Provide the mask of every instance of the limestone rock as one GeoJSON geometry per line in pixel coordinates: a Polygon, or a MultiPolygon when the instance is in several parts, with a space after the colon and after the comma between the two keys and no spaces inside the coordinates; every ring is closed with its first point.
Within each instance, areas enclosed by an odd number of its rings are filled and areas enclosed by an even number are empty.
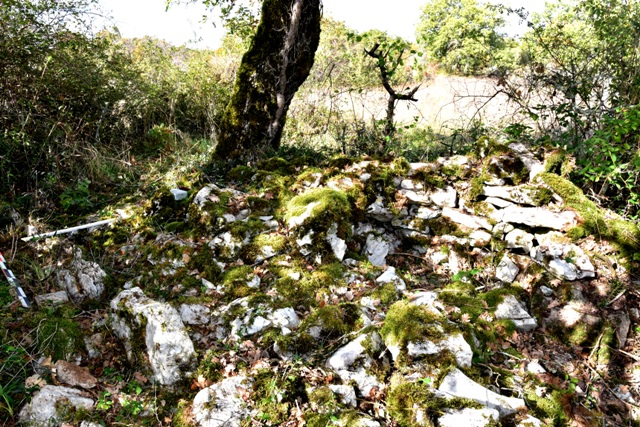
{"type": "Polygon", "coordinates": [[[496,268],[496,278],[501,281],[507,283],[512,283],[516,278],[520,270],[518,266],[505,254],[496,268]]]}
{"type": "Polygon", "coordinates": [[[384,266],[386,263],[386,257],[394,247],[392,240],[388,235],[378,236],[372,234],[368,234],[365,246],[365,254],[370,262],[375,266],[384,266]]]}
{"type": "Polygon", "coordinates": [[[491,234],[483,230],[475,230],[469,235],[469,239],[472,246],[477,247],[483,247],[487,245],[490,241],[492,236],[491,234]]]}
{"type": "Polygon", "coordinates": [[[529,150],[525,144],[519,143],[512,143],[508,145],[512,152],[518,156],[530,173],[529,177],[532,181],[534,177],[540,173],[544,172],[544,164],[535,158],[529,150]]]}
{"type": "Polygon", "coordinates": [[[412,357],[418,357],[424,355],[438,354],[445,350],[449,351],[455,357],[457,365],[462,368],[466,368],[471,367],[472,363],[473,352],[469,344],[465,341],[463,335],[458,333],[459,334],[453,334],[442,340],[443,341],[434,342],[427,340],[420,341],[415,343],[411,342],[407,344],[407,354],[412,357]]]}
{"type": "Polygon", "coordinates": [[[395,216],[384,204],[382,198],[377,198],[375,202],[368,206],[366,210],[368,216],[372,217],[376,220],[383,222],[388,222],[395,218],[395,216]]]}
{"type": "Polygon", "coordinates": [[[207,307],[197,304],[182,304],[179,309],[180,316],[182,320],[185,324],[192,325],[204,325],[209,323],[211,319],[211,310],[207,307]]]}
{"type": "Polygon", "coordinates": [[[498,421],[500,415],[498,411],[494,409],[487,408],[481,409],[465,408],[458,410],[445,410],[445,415],[438,418],[438,425],[441,427],[459,427],[463,426],[468,427],[484,427],[493,422],[498,421]]]}
{"type": "Polygon", "coordinates": [[[72,410],[76,410],[80,409],[91,411],[95,405],[92,399],[85,397],[81,391],[67,387],[49,385],[45,385],[40,391],[36,392],[30,402],[20,411],[19,416],[20,422],[29,426],[36,427],[49,427],[62,424],[61,411],[66,407],[72,410]]]}
{"type": "Polygon", "coordinates": [[[411,210],[411,214],[417,218],[427,220],[438,218],[441,214],[441,210],[435,209],[425,206],[420,206],[418,207],[413,207],[411,210]]]}
{"type": "Polygon", "coordinates": [[[146,344],[148,358],[156,381],[163,385],[172,385],[183,379],[186,373],[190,371],[195,360],[195,352],[193,344],[186,331],[178,311],[166,303],[155,301],[147,297],[140,288],[136,287],[129,290],[124,290],[111,301],[112,317],[112,326],[116,336],[125,341],[125,348],[130,359],[134,359],[132,348],[132,341],[142,342],[146,344]]]}
{"type": "Polygon", "coordinates": [[[515,203],[536,206],[540,206],[542,201],[538,194],[544,189],[538,187],[530,186],[503,186],[499,187],[495,186],[483,186],[483,195],[488,197],[501,199],[515,203]]]}
{"type": "Polygon", "coordinates": [[[55,364],[57,378],[60,381],[71,386],[78,386],[87,389],[95,388],[97,384],[97,379],[91,375],[88,369],[63,360],[58,360],[55,364]]]}
{"type": "Polygon", "coordinates": [[[517,330],[526,332],[531,331],[537,327],[537,321],[533,318],[531,316],[517,299],[512,295],[506,295],[501,303],[496,307],[495,314],[496,318],[501,319],[511,319],[515,324],[517,330]]]}
{"type": "Polygon", "coordinates": [[[491,223],[485,218],[479,216],[469,215],[464,213],[459,210],[446,207],[442,209],[442,216],[457,224],[459,224],[472,229],[477,229],[482,228],[486,230],[491,231],[493,227],[491,223]]]}
{"type": "Polygon", "coordinates": [[[344,404],[351,407],[355,408],[357,404],[357,400],[355,391],[353,386],[345,385],[329,385],[328,387],[336,394],[340,396],[340,401],[344,404]]]}
{"type": "Polygon", "coordinates": [[[487,197],[484,201],[498,208],[505,208],[513,205],[514,203],[500,198],[494,197],[487,197]]]}
{"type": "Polygon", "coordinates": [[[341,262],[346,252],[347,246],[345,240],[338,237],[337,232],[337,224],[333,224],[333,226],[328,230],[326,239],[330,246],[336,258],[341,262]]]}
{"type": "Polygon", "coordinates": [[[69,302],[69,297],[67,291],[59,291],[57,292],[38,295],[35,298],[37,305],[41,307],[46,306],[53,306],[63,304],[69,302]]]}
{"type": "Polygon", "coordinates": [[[506,235],[504,239],[506,243],[507,248],[518,249],[523,249],[526,253],[530,253],[534,246],[533,241],[536,237],[532,234],[520,229],[515,229],[506,235]]]}
{"type": "Polygon", "coordinates": [[[250,380],[242,376],[236,376],[227,378],[200,391],[195,397],[193,403],[193,417],[196,423],[200,427],[240,427],[245,418],[249,415],[250,411],[245,400],[242,396],[250,391],[251,387],[250,380]]]}
{"type": "Polygon", "coordinates": [[[429,195],[429,199],[436,205],[440,207],[444,207],[455,208],[457,204],[457,191],[453,187],[449,186],[444,189],[439,189],[435,191],[429,195]]]}
{"type": "Polygon", "coordinates": [[[362,335],[336,351],[326,362],[326,366],[334,370],[342,380],[346,384],[353,380],[357,385],[362,395],[367,396],[373,388],[382,388],[383,384],[378,381],[375,376],[368,373],[367,370],[372,364],[373,360],[367,352],[366,344],[373,351],[379,351],[382,347],[382,341],[377,331],[373,333],[362,335]]]}
{"type": "Polygon", "coordinates": [[[380,284],[391,283],[395,285],[397,291],[401,292],[406,290],[406,284],[402,278],[398,276],[394,267],[387,267],[384,273],[376,279],[376,283],[380,284]]]}
{"type": "Polygon", "coordinates": [[[444,379],[438,389],[442,393],[448,398],[457,397],[470,399],[475,401],[499,412],[501,417],[507,416],[513,414],[526,407],[524,400],[516,398],[506,397],[493,392],[472,380],[457,369],[453,369],[444,379]]]}
{"type": "Polygon", "coordinates": [[[66,289],[69,296],[75,303],[79,303],[89,299],[99,300],[104,290],[103,280],[106,278],[106,274],[97,263],[86,261],[82,259],[82,251],[78,248],[68,270],[61,270],[58,274],[58,280],[61,286],[66,289]]]}
{"type": "Polygon", "coordinates": [[[532,227],[542,227],[557,230],[564,230],[576,225],[578,222],[577,214],[571,211],[564,211],[560,213],[555,213],[540,207],[521,207],[514,205],[497,211],[490,215],[492,219],[498,222],[506,222],[514,224],[523,224],[532,227]]]}

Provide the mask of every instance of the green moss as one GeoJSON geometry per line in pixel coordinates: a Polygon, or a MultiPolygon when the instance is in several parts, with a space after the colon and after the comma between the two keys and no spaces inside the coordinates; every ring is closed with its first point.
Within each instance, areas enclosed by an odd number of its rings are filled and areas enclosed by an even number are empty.
{"type": "Polygon", "coordinates": [[[442,321],[441,317],[431,312],[424,307],[415,305],[407,301],[398,301],[390,307],[380,332],[387,342],[392,342],[404,348],[410,342],[414,342],[427,339],[434,342],[444,339],[447,333],[456,330],[442,321]]]}
{"type": "Polygon", "coordinates": [[[482,408],[482,405],[469,399],[456,398],[448,399],[436,395],[429,386],[418,382],[407,382],[397,376],[393,376],[391,388],[387,397],[387,409],[392,419],[402,427],[412,427],[435,426],[437,418],[442,415],[443,409],[482,408]],[[416,417],[419,410],[424,417],[421,421],[416,417]]]}
{"type": "Polygon", "coordinates": [[[371,298],[378,299],[383,306],[388,306],[392,304],[398,300],[399,296],[395,286],[393,283],[387,283],[375,289],[371,294],[371,298]]]}
{"type": "Polygon", "coordinates": [[[259,169],[271,172],[277,172],[283,174],[288,174],[292,172],[289,162],[284,159],[280,157],[272,157],[258,162],[257,167],[259,169]]]}
{"type": "Polygon", "coordinates": [[[222,279],[226,299],[234,299],[249,296],[255,291],[246,284],[255,276],[252,266],[248,266],[240,266],[232,267],[224,272],[222,279]]]}
{"type": "Polygon", "coordinates": [[[340,170],[342,170],[351,165],[355,162],[355,159],[350,157],[346,157],[340,156],[329,160],[327,165],[332,168],[336,168],[340,170]]]}
{"type": "Polygon", "coordinates": [[[222,372],[224,367],[219,360],[218,355],[214,350],[208,350],[205,354],[198,366],[194,375],[197,376],[202,376],[207,379],[213,383],[219,382],[222,378],[222,372]]]}
{"type": "Polygon", "coordinates": [[[349,221],[351,208],[347,196],[342,192],[327,188],[320,188],[311,190],[293,198],[288,203],[285,217],[289,219],[303,215],[307,210],[310,204],[314,204],[314,206],[310,211],[310,216],[306,219],[304,223],[309,225],[318,223],[325,224],[324,229],[328,229],[331,224],[336,223],[341,223],[345,221],[349,221]]]}
{"type": "Polygon", "coordinates": [[[360,309],[357,305],[349,303],[343,303],[338,305],[326,305],[313,311],[302,323],[300,327],[301,331],[307,331],[313,327],[317,327],[321,328],[323,337],[330,340],[338,338],[361,327],[361,313],[360,309]]]}
{"type": "Polygon", "coordinates": [[[611,241],[617,243],[626,253],[634,253],[640,251],[640,230],[637,225],[630,221],[626,221],[603,209],[599,208],[593,201],[589,200],[579,188],[566,179],[551,173],[544,173],[539,176],[551,189],[561,197],[568,206],[576,210],[582,217],[584,221],[581,225],[582,229],[573,230],[571,235],[576,236],[580,234],[585,230],[589,233],[611,241]]]}
{"type": "Polygon", "coordinates": [[[476,177],[471,180],[471,187],[468,193],[467,192],[467,197],[469,201],[474,201],[478,199],[482,195],[484,191],[484,183],[486,179],[486,175],[481,175],[476,177]]]}
{"type": "Polygon", "coordinates": [[[253,375],[254,381],[251,396],[252,401],[255,403],[254,407],[258,413],[257,417],[273,424],[280,424],[288,419],[292,409],[295,409],[298,401],[306,402],[308,399],[304,384],[303,377],[292,371],[285,375],[281,376],[268,369],[262,369],[253,375]]]}
{"type": "Polygon", "coordinates": [[[222,274],[220,267],[214,261],[213,250],[208,245],[204,245],[200,250],[192,255],[187,266],[190,271],[195,269],[199,272],[201,277],[211,282],[215,282],[219,280],[222,274]]]}
{"type": "Polygon", "coordinates": [[[432,233],[437,236],[448,235],[452,235],[458,237],[467,237],[468,233],[464,232],[456,223],[442,216],[437,218],[429,220],[425,220],[425,224],[429,227],[432,233]]]}
{"type": "MultiPolygon", "coordinates": [[[[571,393],[566,390],[553,389],[547,394],[543,396],[539,396],[535,386],[525,388],[525,399],[533,415],[539,419],[550,420],[552,426],[567,426],[569,419],[564,410],[565,405],[567,405],[571,399],[571,393]]],[[[544,384],[548,387],[551,386],[544,384]]]]}
{"type": "Polygon", "coordinates": [[[572,161],[570,156],[568,156],[566,152],[561,150],[556,150],[548,156],[545,162],[545,172],[554,173],[559,175],[563,177],[568,177],[575,167],[572,161]]]}

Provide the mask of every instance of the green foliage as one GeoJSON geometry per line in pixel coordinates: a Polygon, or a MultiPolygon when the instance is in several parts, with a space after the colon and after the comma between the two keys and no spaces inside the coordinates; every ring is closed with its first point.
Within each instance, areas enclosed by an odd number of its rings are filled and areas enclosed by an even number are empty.
{"type": "Polygon", "coordinates": [[[492,66],[512,68],[514,55],[508,50],[513,49],[513,43],[503,34],[498,31],[505,23],[499,9],[475,0],[432,0],[423,7],[419,25],[416,33],[418,41],[422,44],[432,60],[436,61],[451,73],[467,75],[477,74],[485,71],[492,66]]]}
{"type": "Polygon", "coordinates": [[[13,417],[16,411],[22,404],[26,398],[25,380],[29,374],[29,363],[30,357],[25,348],[14,342],[8,341],[0,345],[0,422],[3,421],[5,416],[13,417]]]}
{"type": "Polygon", "coordinates": [[[522,40],[524,71],[516,73],[511,81],[502,81],[505,90],[535,122],[539,134],[546,135],[538,141],[564,147],[576,160],[577,169],[572,176],[581,187],[593,194],[605,205],[631,218],[639,215],[638,174],[640,162],[637,128],[640,121],[637,105],[640,101],[640,58],[637,54],[637,41],[640,36],[640,3],[617,0],[584,0],[577,2],[562,2],[550,3],[542,14],[535,15],[529,24],[530,30],[522,40]]]}
{"type": "Polygon", "coordinates": [[[601,128],[597,130],[592,137],[586,140],[578,148],[580,155],[577,162],[578,167],[576,174],[584,180],[591,183],[594,192],[605,199],[606,205],[622,208],[629,215],[634,218],[640,217],[640,142],[637,137],[640,125],[640,107],[632,106],[628,108],[620,108],[616,109],[615,115],[605,117],[601,128]]]}

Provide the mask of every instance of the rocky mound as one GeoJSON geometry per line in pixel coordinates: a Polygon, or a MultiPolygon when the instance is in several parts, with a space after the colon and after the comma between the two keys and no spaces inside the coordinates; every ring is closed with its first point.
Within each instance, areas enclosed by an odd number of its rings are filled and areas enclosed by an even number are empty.
{"type": "Polygon", "coordinates": [[[80,344],[57,355],[82,371],[65,377],[59,367],[20,413],[21,421],[39,426],[71,419],[86,425],[136,419],[151,424],[207,426],[276,425],[408,426],[571,425],[622,423],[640,416],[637,411],[640,350],[634,346],[638,319],[637,266],[640,236],[637,226],[599,208],[558,173],[566,171],[566,161],[560,153],[534,155],[521,145],[480,147],[476,156],[451,158],[423,164],[339,159],[324,169],[299,167],[278,159],[232,170],[225,185],[207,184],[179,202],[168,191],[128,215],[113,228],[92,234],[77,245],[59,275],[60,291],[36,299],[42,308],[73,303],[91,307],[91,322],[82,323],[80,344]],[[81,247],[104,251],[108,266],[85,261],[81,247]]]}

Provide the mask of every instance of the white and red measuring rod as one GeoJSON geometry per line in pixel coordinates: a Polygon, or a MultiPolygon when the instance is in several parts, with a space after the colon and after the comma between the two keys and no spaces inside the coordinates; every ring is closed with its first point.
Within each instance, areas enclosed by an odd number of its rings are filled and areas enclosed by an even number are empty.
{"type": "Polygon", "coordinates": [[[24,308],[29,308],[31,305],[25,293],[19,284],[17,280],[11,270],[7,266],[6,261],[1,252],[0,253],[0,268],[6,278],[9,282],[15,289],[19,300],[21,304],[24,308]]]}

